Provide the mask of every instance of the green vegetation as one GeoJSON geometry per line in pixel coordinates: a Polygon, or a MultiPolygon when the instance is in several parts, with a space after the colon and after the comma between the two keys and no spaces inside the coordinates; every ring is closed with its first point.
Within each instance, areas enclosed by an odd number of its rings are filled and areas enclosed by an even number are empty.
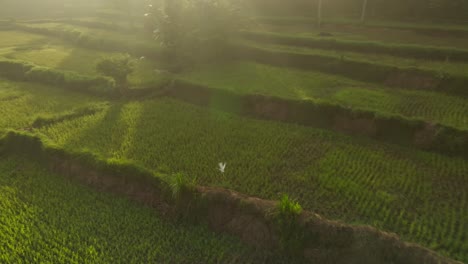
{"type": "Polygon", "coordinates": [[[460,32],[468,32],[467,28],[460,25],[454,24],[444,25],[439,23],[435,24],[424,24],[420,25],[413,23],[403,23],[384,21],[368,21],[364,27],[352,20],[326,20],[321,29],[315,27],[316,22],[314,21],[297,18],[282,18],[280,19],[273,18],[259,19],[259,23],[255,29],[266,32],[274,32],[278,34],[293,35],[297,37],[310,37],[317,38],[321,32],[332,33],[331,39],[335,39],[339,41],[345,41],[376,42],[396,45],[400,44],[407,45],[412,45],[445,47],[449,47],[461,49],[466,49],[468,43],[468,39],[457,36],[460,34],[454,34],[446,33],[451,31],[460,32]],[[443,37],[434,37],[434,35],[443,35],[443,37]]]}
{"type": "Polygon", "coordinates": [[[306,208],[334,219],[341,219],[348,222],[369,224],[402,235],[405,239],[425,245],[461,260],[467,260],[466,226],[458,223],[468,222],[466,193],[468,166],[464,159],[454,158],[397,147],[359,138],[347,137],[319,130],[284,124],[251,120],[212,110],[208,110],[167,100],[114,104],[104,112],[42,128],[37,132],[68,150],[89,150],[105,158],[112,158],[132,161],[151,169],[171,173],[182,173],[204,185],[224,186],[244,193],[276,200],[278,193],[288,193],[306,208]],[[224,177],[217,169],[217,163],[227,161],[227,167],[224,177]]]}
{"type": "Polygon", "coordinates": [[[413,118],[418,118],[462,129],[468,129],[468,122],[466,116],[468,112],[468,103],[466,99],[433,92],[421,91],[414,91],[399,89],[387,89],[381,86],[352,80],[339,76],[309,71],[305,71],[283,68],[248,62],[234,62],[236,63],[207,65],[179,75],[178,77],[187,81],[215,88],[223,89],[244,94],[258,94],[276,96],[290,99],[307,100],[321,100],[340,104],[347,107],[363,109],[390,114],[395,114],[413,118]]]}
{"type": "Polygon", "coordinates": [[[215,234],[203,226],[194,226],[183,222],[171,223],[149,208],[113,195],[95,191],[48,172],[38,164],[30,162],[22,158],[3,157],[0,162],[0,262],[7,263],[30,262],[97,263],[228,263],[236,262],[249,263],[290,263],[286,259],[247,247],[237,240],[228,236],[215,234]]]}
{"type": "MultiPolygon", "coordinates": [[[[0,58],[4,58],[28,62],[37,65],[59,70],[72,71],[82,74],[89,75],[97,75],[98,73],[94,65],[102,58],[114,56],[118,56],[122,53],[101,51],[76,47],[54,38],[46,38],[40,35],[17,31],[0,31],[0,37],[4,36],[9,41],[3,46],[3,40],[0,44],[0,58]]],[[[128,80],[130,85],[135,88],[151,86],[156,86],[164,81],[167,77],[157,69],[161,67],[155,62],[144,58],[136,61],[134,73],[130,74],[128,80]]],[[[134,61],[137,58],[133,57],[134,61]]]]}
{"type": "Polygon", "coordinates": [[[114,79],[116,83],[116,85],[122,89],[128,89],[128,75],[134,71],[134,60],[133,62],[128,54],[127,55],[123,55],[104,58],[99,61],[96,66],[96,70],[103,75],[108,76],[114,79]]]}
{"type": "Polygon", "coordinates": [[[93,46],[104,49],[108,48],[115,49],[115,47],[124,47],[129,48],[134,47],[135,51],[139,49],[144,50],[153,50],[158,49],[159,44],[152,39],[148,34],[140,31],[135,31],[124,34],[121,32],[111,30],[91,28],[83,26],[71,25],[60,23],[22,23],[17,26],[21,29],[28,30],[32,32],[55,35],[69,41],[86,46],[93,46]]]}
{"type": "MultiPolygon", "coordinates": [[[[91,1],[77,1],[57,4],[58,0],[49,0],[23,16],[30,20],[0,18],[0,136],[12,129],[36,135],[49,144],[52,153],[80,153],[77,158],[97,170],[107,168],[110,173],[127,173],[125,180],[138,179],[147,171],[146,177],[159,183],[159,175],[168,184],[176,205],[191,206],[192,197],[185,197],[196,185],[220,187],[267,199],[276,199],[285,192],[272,214],[283,249],[293,254],[305,240],[295,224],[305,210],[350,223],[365,224],[400,235],[404,240],[418,243],[457,260],[468,262],[468,167],[464,145],[468,139],[467,62],[468,26],[433,22],[450,14],[461,15],[468,5],[448,5],[448,0],[428,1],[435,5],[415,8],[420,1],[370,1],[367,18],[357,22],[355,15],[361,12],[362,0],[352,0],[340,6],[339,0],[325,1],[323,26],[318,29],[316,17],[300,17],[317,11],[316,2],[308,0],[249,0],[249,16],[283,16],[257,19],[260,24],[250,23],[248,29],[255,37],[237,34],[244,22],[235,10],[214,1],[192,3],[181,8],[176,1],[167,0],[166,9],[141,3],[124,7],[120,1],[119,10],[91,1]],[[410,14],[434,21],[403,22],[385,21],[379,16],[404,17],[410,14]],[[115,85],[134,89],[125,96],[115,96],[115,85]],[[293,121],[329,130],[292,125],[293,121]],[[227,162],[225,173],[218,170],[219,162],[227,162]],[[175,98],[204,106],[204,108],[179,102],[175,98]],[[252,117],[277,120],[282,122],[260,121],[252,117]],[[416,148],[439,152],[446,155],[420,151],[416,148]],[[121,65],[112,58],[123,57],[121,65]],[[354,136],[347,136],[331,131],[340,131],[354,136]]],[[[13,152],[0,154],[0,262],[35,262],[100,263],[104,262],[219,263],[291,263],[289,259],[247,247],[234,238],[212,233],[203,225],[195,226],[175,217],[171,223],[161,215],[121,197],[96,192],[46,171],[45,167],[11,153],[29,153],[27,143],[20,140],[16,146],[3,145],[13,152]]],[[[8,0],[0,15],[9,10],[22,13],[8,0]]]]}
{"type": "Polygon", "coordinates": [[[42,116],[49,116],[69,111],[76,108],[102,104],[104,101],[100,99],[87,96],[78,93],[57,88],[48,87],[37,84],[17,82],[13,82],[0,79],[0,103],[2,107],[0,107],[0,130],[9,128],[16,129],[21,129],[30,127],[37,117],[42,116]]]}
{"type": "Polygon", "coordinates": [[[303,235],[298,225],[298,218],[302,212],[302,208],[300,204],[290,199],[288,195],[283,195],[276,207],[274,212],[272,212],[273,218],[277,225],[279,230],[281,245],[286,252],[295,253],[294,250],[300,248],[302,248],[300,243],[303,243],[303,235]]]}
{"type": "Polygon", "coordinates": [[[335,38],[331,32],[329,37],[319,37],[323,32],[319,33],[315,36],[299,36],[286,34],[257,32],[251,31],[241,33],[244,38],[254,41],[303,47],[340,51],[346,51],[366,53],[386,54],[401,57],[410,57],[428,60],[439,60],[468,61],[468,50],[464,49],[433,47],[425,45],[407,45],[386,43],[370,41],[343,40],[339,38],[335,38]]]}
{"type": "Polygon", "coordinates": [[[265,44],[255,43],[251,41],[242,41],[241,43],[249,46],[260,47],[268,50],[275,51],[291,52],[295,54],[316,55],[343,60],[370,63],[368,64],[384,65],[394,67],[417,69],[434,72],[443,77],[444,75],[467,76],[468,64],[464,63],[451,62],[450,60],[444,61],[440,61],[408,58],[396,57],[383,54],[353,52],[340,50],[329,50],[317,49],[285,45],[265,44]]]}
{"type": "Polygon", "coordinates": [[[172,191],[173,199],[177,199],[182,195],[187,192],[191,191],[195,188],[196,184],[196,179],[191,179],[191,180],[186,176],[185,176],[181,173],[175,173],[177,174],[171,176],[169,179],[169,185],[172,191]]]}

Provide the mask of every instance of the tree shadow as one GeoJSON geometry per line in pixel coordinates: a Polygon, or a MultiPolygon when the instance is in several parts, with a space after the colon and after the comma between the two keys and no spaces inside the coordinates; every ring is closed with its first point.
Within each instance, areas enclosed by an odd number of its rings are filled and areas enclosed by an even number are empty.
{"type": "Polygon", "coordinates": [[[80,127],[76,127],[74,131],[73,136],[69,136],[63,143],[63,147],[67,149],[80,150],[88,150],[106,157],[110,157],[115,150],[119,148],[123,138],[127,134],[118,127],[121,126],[120,122],[122,111],[124,104],[119,102],[118,103],[112,104],[101,117],[96,120],[90,121],[90,120],[79,123],[80,127]]]}

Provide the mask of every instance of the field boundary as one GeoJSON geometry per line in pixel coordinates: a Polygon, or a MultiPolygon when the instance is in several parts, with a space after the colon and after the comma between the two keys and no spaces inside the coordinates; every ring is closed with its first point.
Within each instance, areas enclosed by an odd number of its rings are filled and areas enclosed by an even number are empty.
{"type": "Polygon", "coordinates": [[[129,44],[110,39],[101,38],[97,38],[90,34],[82,32],[78,30],[55,29],[43,28],[36,28],[16,23],[11,25],[11,29],[37,34],[46,35],[46,36],[55,37],[81,47],[104,51],[125,52],[139,57],[143,55],[148,58],[157,59],[161,57],[161,53],[154,47],[149,47],[148,45],[136,44],[129,44]]]}
{"type": "MultiPolygon", "coordinates": [[[[52,171],[99,190],[114,193],[140,202],[164,213],[170,217],[185,215],[197,221],[204,222],[217,232],[225,232],[238,237],[246,243],[256,247],[276,250],[280,248],[281,233],[272,216],[278,202],[249,196],[233,191],[220,188],[199,186],[189,189],[177,198],[171,195],[171,189],[162,176],[132,163],[118,163],[102,159],[91,153],[85,152],[70,152],[59,148],[33,134],[10,131],[0,139],[0,152],[9,155],[23,155],[40,162],[52,171]]],[[[318,215],[304,210],[294,222],[303,236],[302,243],[295,253],[309,261],[321,263],[349,263],[354,261],[370,263],[459,263],[418,245],[401,241],[397,235],[383,232],[369,226],[354,226],[325,219],[318,215]]]]}
{"type": "Polygon", "coordinates": [[[0,76],[14,81],[26,81],[63,87],[72,90],[98,96],[112,96],[115,92],[115,84],[113,80],[109,78],[101,76],[95,76],[79,74],[69,71],[56,70],[51,68],[39,66],[34,64],[21,61],[0,58],[0,76]]]}
{"type": "MultiPolygon", "coordinates": [[[[228,47],[231,52],[230,59],[236,59],[245,60],[282,67],[288,67],[340,75],[356,80],[381,84],[391,87],[414,90],[429,90],[468,98],[468,90],[466,86],[468,82],[468,76],[456,75],[443,72],[400,67],[335,57],[331,56],[275,50],[243,44],[233,44],[228,47]]],[[[150,59],[158,60],[164,57],[160,50],[143,45],[131,45],[94,37],[76,30],[62,30],[42,28],[34,28],[17,24],[13,24],[12,29],[55,37],[82,47],[99,50],[125,52],[138,56],[143,55],[150,59]]]]}
{"type": "MultiPolygon", "coordinates": [[[[287,99],[256,94],[240,94],[220,89],[203,86],[176,79],[161,86],[142,89],[131,89],[122,94],[118,94],[112,83],[106,78],[72,74],[68,72],[60,71],[21,62],[8,60],[0,60],[0,76],[16,81],[29,81],[58,86],[96,96],[112,99],[124,98],[128,100],[149,100],[161,97],[171,97],[189,103],[204,107],[208,106],[223,111],[254,118],[290,123],[326,129],[346,134],[363,136],[389,143],[406,146],[410,145],[420,150],[437,152],[442,154],[458,156],[468,158],[468,131],[458,129],[440,124],[430,123],[417,119],[412,119],[396,115],[389,115],[372,111],[350,108],[337,104],[319,101],[287,99]]],[[[33,125],[47,124],[99,111],[95,109],[82,109],[76,112],[66,114],[59,118],[46,118],[36,121],[33,125]]]]}
{"type": "Polygon", "coordinates": [[[322,55],[300,53],[267,49],[243,44],[239,44],[231,48],[237,53],[232,56],[238,59],[251,61],[281,67],[287,67],[308,70],[315,70],[321,72],[340,75],[356,80],[381,84],[391,87],[413,90],[425,90],[434,91],[456,96],[468,97],[468,90],[466,86],[468,83],[468,76],[461,76],[438,72],[413,68],[403,68],[382,64],[372,63],[322,55]]]}
{"type": "Polygon", "coordinates": [[[444,60],[457,61],[468,61],[468,50],[465,50],[453,48],[441,48],[417,45],[399,44],[382,44],[378,42],[372,42],[336,40],[332,37],[322,39],[310,37],[300,37],[275,33],[261,32],[245,31],[241,33],[241,37],[250,40],[273,44],[300,46],[305,47],[329,50],[341,50],[365,53],[376,53],[385,54],[402,57],[410,57],[422,59],[444,60]]]}
{"type": "Polygon", "coordinates": [[[255,118],[297,124],[325,129],[347,134],[363,136],[381,141],[404,146],[411,146],[421,150],[437,152],[442,154],[458,156],[468,158],[468,131],[455,129],[444,125],[428,123],[422,120],[407,118],[395,115],[386,115],[371,111],[347,108],[338,104],[323,102],[293,100],[255,94],[245,95],[177,80],[167,91],[167,96],[189,103],[200,106],[213,108],[223,111],[255,118]]]}
{"type": "MultiPolygon", "coordinates": [[[[432,35],[439,35],[459,37],[464,37],[468,36],[468,29],[458,28],[451,28],[433,27],[425,25],[416,26],[406,25],[391,25],[382,23],[368,22],[363,24],[360,20],[344,22],[340,22],[331,20],[326,20],[322,23],[325,25],[348,25],[361,27],[378,28],[384,28],[400,30],[407,30],[412,31],[419,34],[432,35]]],[[[286,18],[264,17],[260,17],[255,20],[265,23],[263,24],[282,25],[308,25],[312,27],[317,27],[317,20],[315,19],[308,18],[290,19],[286,18]]]]}

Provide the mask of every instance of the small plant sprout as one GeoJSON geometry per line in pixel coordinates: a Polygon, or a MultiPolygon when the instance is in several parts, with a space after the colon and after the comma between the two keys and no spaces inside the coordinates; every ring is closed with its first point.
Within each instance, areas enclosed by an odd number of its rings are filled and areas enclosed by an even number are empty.
{"type": "Polygon", "coordinates": [[[221,162],[218,164],[220,172],[223,173],[225,172],[226,164],[227,163],[223,162],[225,163],[221,162]]]}

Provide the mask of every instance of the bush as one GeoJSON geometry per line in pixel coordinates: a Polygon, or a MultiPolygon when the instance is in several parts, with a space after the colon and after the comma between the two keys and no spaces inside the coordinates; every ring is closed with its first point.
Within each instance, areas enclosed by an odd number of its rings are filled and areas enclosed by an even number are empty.
{"type": "Polygon", "coordinates": [[[178,173],[174,175],[169,179],[169,185],[172,191],[173,198],[177,200],[184,196],[184,195],[189,193],[193,191],[194,190],[196,185],[196,181],[194,180],[190,180],[182,174],[178,173]]]}
{"type": "Polygon", "coordinates": [[[117,55],[110,57],[104,58],[99,61],[96,66],[97,71],[102,74],[110,77],[114,79],[118,87],[122,89],[127,89],[128,83],[128,75],[134,71],[134,65],[133,61],[127,53],[126,55],[117,55]]]}
{"type": "Polygon", "coordinates": [[[25,75],[33,66],[33,65],[13,60],[0,60],[0,75],[3,77],[10,78],[8,79],[20,81],[25,80],[25,75]]]}
{"type": "Polygon", "coordinates": [[[72,72],[63,71],[52,69],[45,67],[41,67],[19,61],[11,60],[0,60],[0,77],[4,77],[12,80],[21,81],[28,81],[59,86],[66,88],[73,89],[78,91],[91,93],[97,95],[111,95],[115,88],[115,82],[109,78],[103,77],[90,76],[82,75],[72,72]]]}
{"type": "Polygon", "coordinates": [[[281,199],[278,203],[273,214],[273,219],[276,224],[277,230],[280,237],[280,245],[284,251],[293,254],[299,250],[303,248],[304,236],[300,226],[298,222],[298,219],[303,210],[300,204],[293,200],[287,195],[283,195],[281,199]]]}

